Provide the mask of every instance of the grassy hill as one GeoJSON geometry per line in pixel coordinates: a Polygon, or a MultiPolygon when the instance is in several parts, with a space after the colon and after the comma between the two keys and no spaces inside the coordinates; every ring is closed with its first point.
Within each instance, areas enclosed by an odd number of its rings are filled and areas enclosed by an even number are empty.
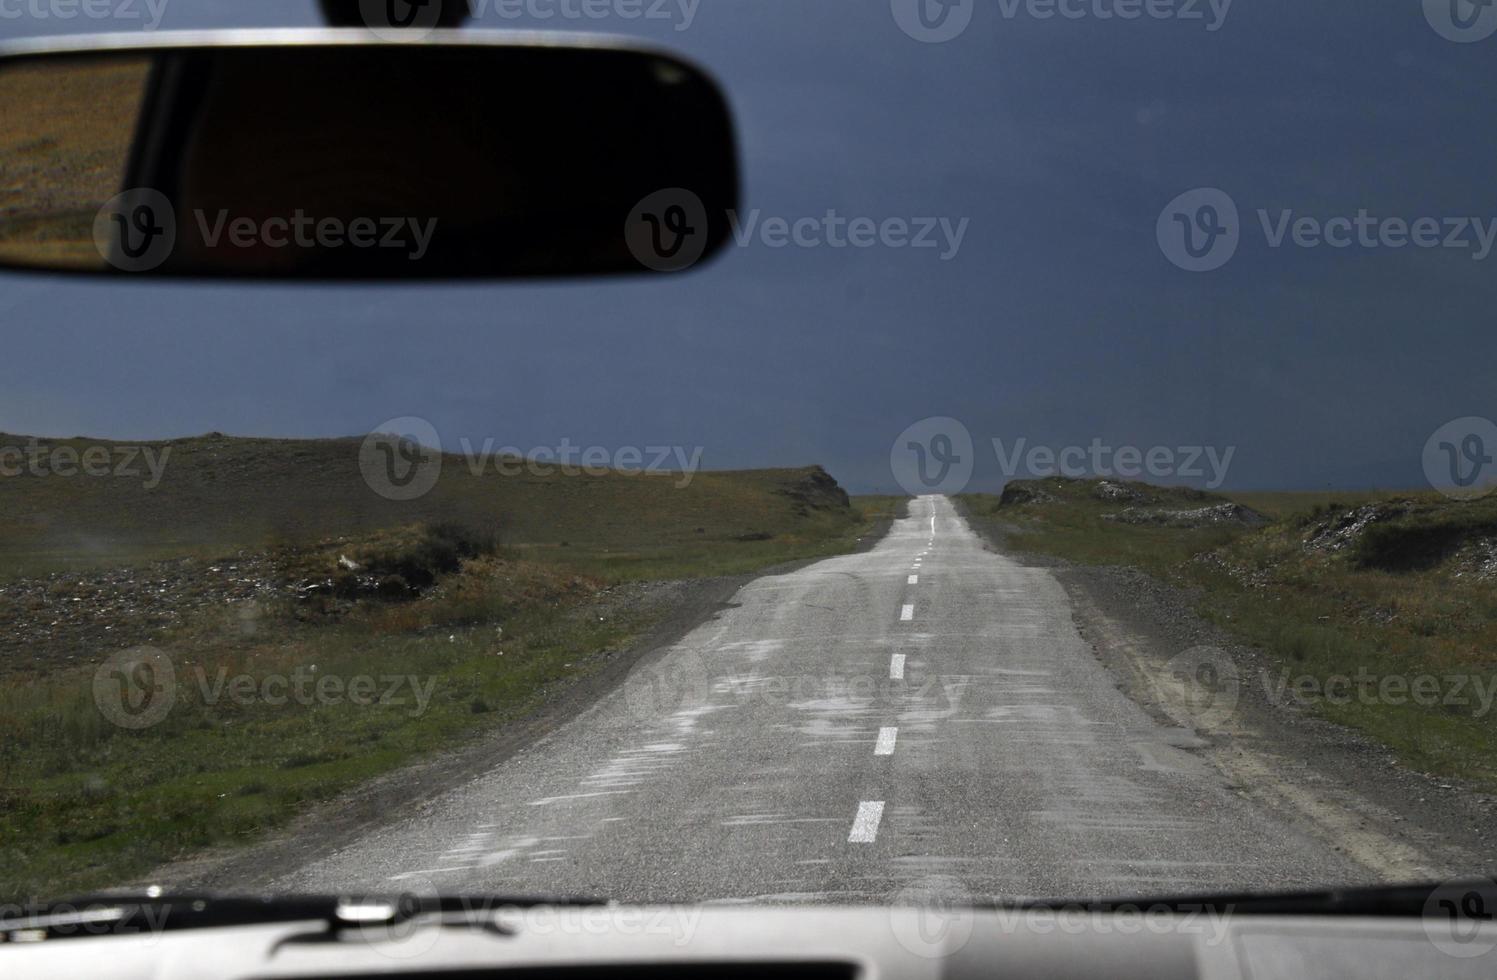
{"type": "MultiPolygon", "coordinates": [[[[443,456],[436,488],[416,501],[393,502],[372,491],[359,471],[359,440],[262,440],[210,436],[150,445],[161,476],[38,474],[0,477],[0,825],[0,900],[63,895],[117,883],[205,846],[252,843],[305,808],[420,758],[528,724],[591,678],[615,678],[632,665],[640,637],[677,617],[699,580],[851,550],[897,507],[893,499],[852,501],[821,468],[692,474],[569,473],[557,465],[472,471],[461,456],[443,456]],[[167,713],[138,728],[107,710],[126,674],[148,691],[166,690],[167,713]],[[118,672],[113,657],[143,644],[153,652],[118,672]]],[[[124,446],[72,439],[41,446],[113,456],[124,446]]],[[[0,435],[0,451],[29,441],[0,435]]]]}
{"type": "MultiPolygon", "coordinates": [[[[451,453],[441,457],[441,474],[430,494],[409,502],[389,501],[371,489],[360,474],[360,439],[282,440],[236,438],[214,435],[163,442],[123,444],[83,439],[38,441],[46,455],[63,446],[80,455],[96,447],[108,452],[110,476],[23,474],[0,478],[0,577],[85,569],[182,556],[219,557],[239,550],[289,546],[426,521],[443,521],[496,530],[503,548],[612,578],[646,578],[695,571],[732,572],[762,566],[787,550],[846,531],[855,519],[840,488],[819,468],[683,474],[608,472],[597,476],[508,458],[502,475],[492,461],[476,475],[468,458],[451,453]],[[152,465],[161,475],[155,486],[152,465]]],[[[29,438],[0,434],[0,447],[27,447],[29,438]]]]}
{"type": "Polygon", "coordinates": [[[1355,678],[1351,696],[1310,696],[1312,710],[1372,735],[1394,749],[1404,763],[1418,770],[1456,776],[1497,788],[1497,719],[1483,696],[1497,689],[1497,496],[1458,502],[1435,493],[1291,494],[1220,494],[1113,481],[1051,479],[1010,483],[1001,497],[982,495],[965,498],[969,513],[1015,547],[1086,564],[1131,566],[1188,591],[1203,616],[1268,654],[1275,677],[1309,678],[1311,692],[1348,691],[1343,678],[1355,678]],[[1427,698],[1408,693],[1415,683],[1426,684],[1427,698]]]}

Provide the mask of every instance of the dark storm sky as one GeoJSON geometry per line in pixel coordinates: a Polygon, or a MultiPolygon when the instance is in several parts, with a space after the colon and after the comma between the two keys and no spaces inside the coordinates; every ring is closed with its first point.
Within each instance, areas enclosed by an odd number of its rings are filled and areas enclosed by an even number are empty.
{"type": "MultiPolygon", "coordinates": [[[[889,448],[903,428],[929,415],[960,418],[979,442],[979,483],[1002,480],[986,442],[1235,447],[1229,486],[1413,485],[1423,480],[1419,453],[1435,428],[1459,416],[1497,414],[1497,254],[1477,262],[1469,249],[1269,248],[1256,209],[1315,216],[1497,217],[1497,38],[1458,45],[1431,28],[1418,0],[1235,0],[1217,30],[1195,20],[1040,19],[981,0],[965,33],[945,43],[917,44],[897,26],[888,0],[703,0],[687,30],[676,21],[527,22],[485,17],[483,26],[577,27],[646,35],[688,53],[724,82],[742,130],[747,206],[769,216],[969,219],[959,252],[947,262],[934,250],[736,247],[709,268],[685,277],[600,285],[300,288],[96,284],[7,276],[0,281],[6,375],[0,394],[0,431],[145,439],[200,433],[313,436],[361,433],[394,416],[429,418],[450,448],[462,438],[518,446],[701,445],[709,468],[822,463],[852,489],[891,488],[889,448]],[[1222,269],[1197,275],[1171,265],[1156,240],[1156,220],[1172,197],[1201,186],[1225,189],[1243,212],[1240,250],[1222,269]]],[[[310,0],[171,0],[162,27],[313,24],[310,0]]],[[[5,37],[129,25],[0,18],[5,37]]]]}

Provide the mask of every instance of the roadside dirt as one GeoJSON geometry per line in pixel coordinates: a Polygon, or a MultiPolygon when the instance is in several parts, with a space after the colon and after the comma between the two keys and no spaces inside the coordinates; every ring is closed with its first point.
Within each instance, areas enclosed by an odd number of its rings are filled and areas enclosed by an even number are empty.
{"type": "Polygon", "coordinates": [[[1279,673],[1263,654],[1195,615],[1191,595],[1133,568],[1087,566],[1026,554],[1006,546],[1003,528],[972,521],[991,549],[1027,565],[1049,568],[1071,596],[1077,627],[1112,673],[1122,691],[1161,722],[1193,729],[1203,742],[1199,751],[1239,794],[1280,813],[1387,880],[1399,882],[1497,876],[1497,798],[1449,779],[1412,771],[1398,764],[1386,747],[1351,730],[1316,717],[1281,692],[1279,673]],[[1181,676],[1182,670],[1204,663],[1236,683],[1216,687],[1232,694],[1228,700],[1202,699],[1200,688],[1181,676]]]}
{"type": "MultiPolygon", "coordinates": [[[[738,590],[758,577],[787,573],[812,562],[799,561],[768,568],[756,574],[691,580],[631,583],[612,587],[596,597],[600,613],[626,606],[632,611],[659,617],[654,626],[628,647],[610,654],[608,663],[579,679],[553,688],[540,710],[468,746],[434,755],[368,782],[340,798],[310,808],[286,826],[249,847],[217,847],[163,866],[124,891],[155,884],[174,891],[231,891],[239,893],[261,890],[291,869],[306,865],[371,829],[401,819],[425,803],[485,773],[586,710],[623,681],[635,667],[648,662],[697,627],[727,609],[738,590]]],[[[890,521],[881,521],[861,538],[855,552],[869,549],[886,534],[890,521]]]]}

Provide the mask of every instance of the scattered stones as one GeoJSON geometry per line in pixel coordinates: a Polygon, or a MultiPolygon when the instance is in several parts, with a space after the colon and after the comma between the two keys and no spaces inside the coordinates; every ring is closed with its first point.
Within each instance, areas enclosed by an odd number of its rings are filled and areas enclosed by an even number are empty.
{"type": "Polygon", "coordinates": [[[297,595],[298,586],[286,582],[284,569],[269,556],[240,553],[232,558],[211,562],[188,558],[93,572],[65,572],[37,578],[13,580],[0,585],[0,673],[53,668],[91,662],[116,650],[147,643],[201,610],[297,595]]]}
{"type": "Polygon", "coordinates": [[[1406,501],[1393,501],[1385,503],[1371,503],[1329,515],[1311,524],[1305,539],[1305,550],[1335,552],[1344,550],[1355,545],[1366,528],[1374,524],[1403,516],[1411,510],[1411,504],[1406,501]]]}
{"type": "Polygon", "coordinates": [[[1228,502],[1205,507],[1190,509],[1173,509],[1130,507],[1119,513],[1103,515],[1104,520],[1133,525],[1143,525],[1184,528],[1194,528],[1231,525],[1253,527],[1269,523],[1269,519],[1260,513],[1240,504],[1228,502]]]}

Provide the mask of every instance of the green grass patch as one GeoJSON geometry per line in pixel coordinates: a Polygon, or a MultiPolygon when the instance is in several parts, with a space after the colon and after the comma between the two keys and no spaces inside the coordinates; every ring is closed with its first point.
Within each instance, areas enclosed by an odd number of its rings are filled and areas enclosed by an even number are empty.
{"type": "MultiPolygon", "coordinates": [[[[611,657],[671,612],[661,604],[624,600],[605,590],[640,579],[684,579],[753,572],[775,564],[847,552],[898,512],[900,498],[848,498],[820,468],[692,475],[569,474],[556,467],[530,467],[516,475],[474,474],[461,458],[446,458],[436,490],[409,504],[384,500],[362,483],[355,440],[280,442],[214,437],[170,443],[163,480],[152,488],[130,478],[34,476],[0,479],[0,548],[9,577],[88,569],[190,554],[216,558],[239,551],[275,556],[289,578],[330,584],[311,598],[280,597],[226,609],[209,601],[152,640],[173,664],[170,711],[148,728],[120,727],[100,705],[95,668],[120,646],[101,645],[42,670],[0,663],[0,899],[52,898],[117,884],[206,846],[251,843],[311,806],[428,754],[452,750],[534,713],[559,691],[611,663],[611,657]]],[[[69,601],[68,581],[60,578],[35,608],[0,598],[0,621],[33,622],[69,601]]],[[[163,675],[138,675],[135,690],[151,689],[163,675]]],[[[104,702],[125,686],[106,674],[104,702]]]]}
{"type": "Polygon", "coordinates": [[[1326,717],[1372,735],[1413,768],[1497,788],[1497,726],[1490,695],[1497,687],[1497,498],[1456,502],[1432,493],[1256,493],[1213,495],[1172,488],[1078,480],[1043,480],[1011,484],[1003,496],[964,497],[968,511],[1018,549],[1086,564],[1132,566],[1189,591],[1201,616],[1270,654],[1270,684],[1301,684],[1305,700],[1326,717]],[[1237,503],[1269,519],[1199,527],[1130,523],[1117,517],[1126,511],[1189,511],[1237,503]]]}

